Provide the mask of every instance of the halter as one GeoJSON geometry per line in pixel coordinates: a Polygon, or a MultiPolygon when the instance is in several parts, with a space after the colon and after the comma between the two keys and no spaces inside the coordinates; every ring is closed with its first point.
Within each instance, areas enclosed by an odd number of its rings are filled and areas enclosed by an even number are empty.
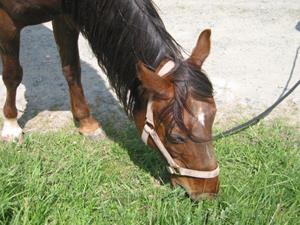
{"type": "MultiPolygon", "coordinates": [[[[151,95],[148,101],[147,108],[145,124],[143,130],[141,137],[144,143],[147,145],[149,137],[150,136],[164,157],[167,161],[169,165],[167,168],[170,174],[174,175],[191,177],[196,178],[201,178],[205,179],[218,177],[219,173],[219,166],[215,169],[211,171],[206,171],[194,170],[181,167],[176,163],[172,157],[163,144],[155,130],[155,126],[154,122],[152,104],[153,106],[153,100],[151,95]]],[[[172,61],[168,61],[161,69],[158,73],[159,76],[164,76],[169,72],[175,67],[175,63],[172,61]]]]}

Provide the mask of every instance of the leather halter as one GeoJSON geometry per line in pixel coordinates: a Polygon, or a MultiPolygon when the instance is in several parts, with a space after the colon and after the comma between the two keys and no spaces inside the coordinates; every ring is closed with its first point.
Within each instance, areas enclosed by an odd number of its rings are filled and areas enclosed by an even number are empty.
{"type": "MultiPolygon", "coordinates": [[[[189,177],[206,179],[218,177],[219,173],[219,166],[215,169],[211,171],[203,171],[184,168],[179,166],[174,160],[163,144],[155,130],[155,126],[154,122],[152,104],[153,106],[153,100],[151,95],[148,101],[147,108],[145,124],[143,130],[141,137],[143,141],[146,145],[150,136],[164,157],[167,161],[169,165],[167,168],[170,174],[181,176],[185,176],[189,177]]],[[[158,73],[159,76],[164,76],[169,72],[175,67],[175,63],[172,61],[168,61],[161,69],[158,73]]]]}

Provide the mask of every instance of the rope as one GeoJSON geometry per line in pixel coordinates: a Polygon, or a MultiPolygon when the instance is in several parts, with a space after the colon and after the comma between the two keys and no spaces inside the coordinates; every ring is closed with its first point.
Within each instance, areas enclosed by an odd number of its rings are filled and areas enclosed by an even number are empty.
{"type": "Polygon", "coordinates": [[[213,139],[214,140],[220,139],[228,136],[233,135],[246,129],[257,124],[258,122],[268,116],[282,101],[286,98],[299,86],[300,82],[300,80],[298,80],[298,82],[285,94],[281,97],[274,103],[264,111],[250,120],[242,124],[230,129],[220,133],[214,136],[213,139]]]}
{"type": "Polygon", "coordinates": [[[260,121],[265,118],[285,99],[291,94],[293,93],[295,89],[299,86],[300,82],[300,80],[299,80],[293,85],[289,91],[287,91],[287,88],[290,82],[293,75],[298,57],[298,54],[300,50],[300,46],[296,49],[296,54],[293,63],[292,70],[291,70],[289,78],[281,94],[277,100],[269,107],[264,111],[258,115],[246,122],[242,124],[232,128],[213,136],[213,140],[216,140],[224,138],[238,133],[246,129],[255,125],[260,121]]]}

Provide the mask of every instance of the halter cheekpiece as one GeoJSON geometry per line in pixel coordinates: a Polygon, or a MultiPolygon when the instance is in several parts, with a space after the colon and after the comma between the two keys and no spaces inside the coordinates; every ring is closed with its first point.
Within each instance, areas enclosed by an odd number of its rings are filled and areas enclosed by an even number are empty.
{"type": "MultiPolygon", "coordinates": [[[[167,161],[169,165],[167,168],[170,174],[182,176],[184,176],[196,178],[204,178],[202,179],[214,178],[218,176],[219,174],[219,166],[215,169],[211,171],[203,171],[184,168],[179,166],[174,160],[163,144],[155,130],[155,127],[153,115],[153,111],[152,107],[153,101],[152,96],[150,96],[148,101],[147,108],[145,124],[143,130],[141,137],[144,143],[147,145],[148,140],[150,136],[164,157],[167,161]]],[[[158,74],[159,76],[163,76],[167,74],[169,72],[175,67],[175,63],[172,61],[168,61],[161,69],[158,74]]]]}

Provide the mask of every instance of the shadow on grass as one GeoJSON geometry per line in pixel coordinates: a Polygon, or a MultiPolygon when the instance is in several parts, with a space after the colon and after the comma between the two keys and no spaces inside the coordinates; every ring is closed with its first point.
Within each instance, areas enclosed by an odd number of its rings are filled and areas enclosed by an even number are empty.
{"type": "MultiPolygon", "coordinates": [[[[52,31],[43,25],[26,27],[22,32],[21,41],[21,54],[20,59],[24,72],[22,83],[25,87],[25,99],[27,103],[24,111],[18,123],[23,127],[38,114],[45,111],[61,112],[70,110],[69,96],[67,84],[63,76],[61,71],[59,55],[57,50],[52,31]]],[[[103,72],[96,70],[87,63],[81,60],[82,77],[82,81],[86,97],[89,103],[92,114],[102,125],[111,140],[118,143],[121,147],[127,151],[130,158],[136,165],[156,178],[164,183],[167,182],[167,174],[164,165],[164,161],[158,152],[147,147],[142,143],[134,126],[128,119],[119,104],[105,84],[105,82],[100,75],[103,72]]],[[[2,66],[0,63],[0,69],[2,72],[2,66]]]]}
{"type": "Polygon", "coordinates": [[[122,148],[126,150],[131,160],[138,166],[149,173],[159,181],[164,184],[165,183],[169,183],[169,175],[166,169],[166,164],[163,158],[158,151],[150,148],[144,145],[144,143],[140,140],[139,135],[133,124],[131,124],[128,122],[121,132],[116,132],[112,125],[105,126],[104,128],[108,135],[110,139],[119,144],[122,148]]]}

